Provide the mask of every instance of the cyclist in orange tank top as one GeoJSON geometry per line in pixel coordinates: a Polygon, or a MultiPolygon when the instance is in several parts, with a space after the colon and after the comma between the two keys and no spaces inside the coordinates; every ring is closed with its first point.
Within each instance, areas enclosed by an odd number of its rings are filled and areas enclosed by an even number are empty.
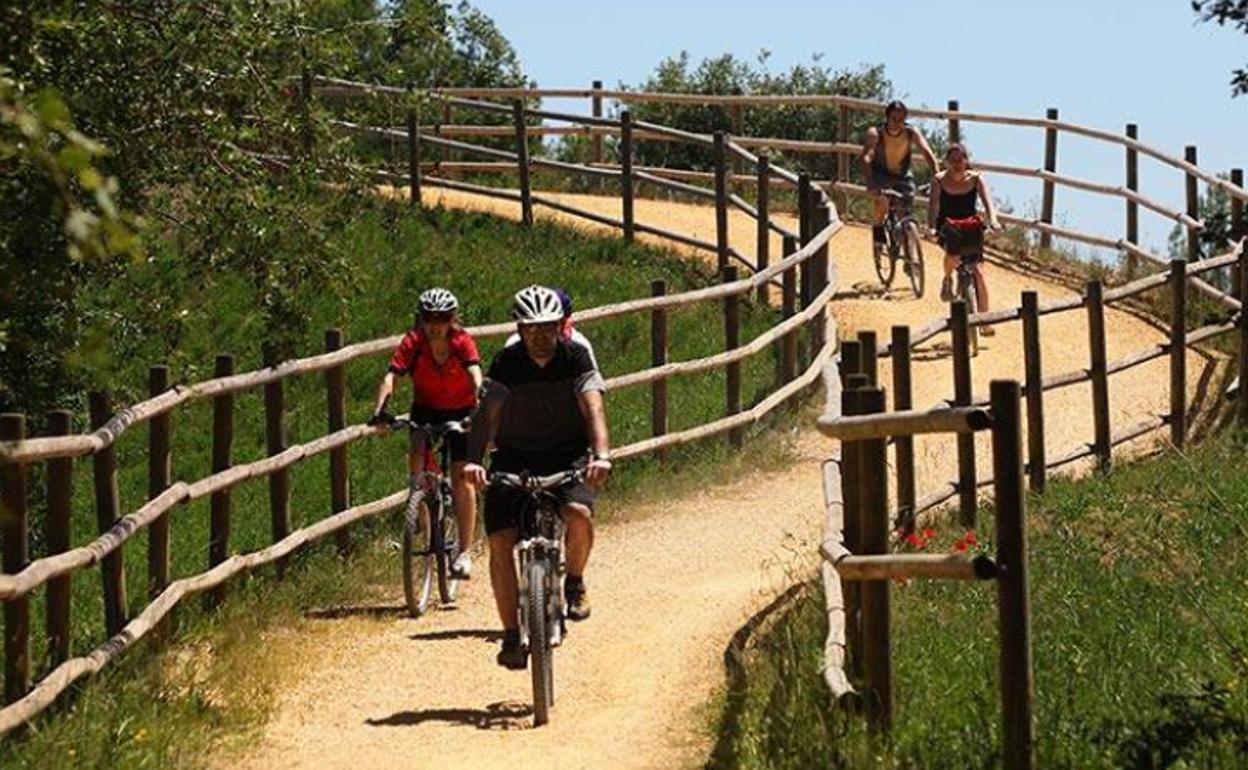
{"type": "Polygon", "coordinates": [[[875,204],[873,227],[873,248],[881,248],[884,242],[883,222],[888,210],[888,201],[877,192],[884,189],[893,189],[912,199],[915,192],[915,182],[910,169],[911,155],[916,146],[934,174],[939,165],[924,135],[906,122],[907,108],[901,101],[895,100],[886,105],[884,125],[869,128],[865,137],[862,156],[864,175],[868,192],[872,194],[875,204]]]}

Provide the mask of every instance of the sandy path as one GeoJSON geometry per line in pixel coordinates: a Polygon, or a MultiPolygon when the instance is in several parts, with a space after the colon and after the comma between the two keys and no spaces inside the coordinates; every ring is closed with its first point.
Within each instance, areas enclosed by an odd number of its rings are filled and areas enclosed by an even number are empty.
{"type": "MultiPolygon", "coordinates": [[[[808,428],[798,438],[798,460],[789,470],[706,490],[600,528],[588,579],[594,602],[594,619],[576,626],[555,659],[558,705],[547,728],[528,730],[529,674],[505,672],[493,664],[497,624],[483,568],[458,608],[415,621],[395,616],[320,621],[311,636],[273,635],[274,654],[306,656],[302,676],[280,695],[277,713],[245,755],[220,758],[221,767],[375,767],[508,768],[537,761],[557,767],[674,767],[700,765],[708,753],[707,705],[723,682],[722,653],[733,632],[789,581],[794,566],[809,563],[818,536],[821,502],[818,461],[828,445],[808,428]]],[[[876,328],[884,341],[892,324],[919,326],[945,311],[932,292],[919,302],[900,292],[879,298],[868,257],[869,231],[849,226],[831,244],[843,294],[834,310],[843,337],[862,328],[876,328]]],[[[1120,427],[1167,407],[1166,362],[1160,360],[1118,376],[1110,383],[1114,424],[1120,427]]],[[[1047,442],[1052,454],[1091,439],[1087,385],[1053,393],[1047,400],[1047,442]]],[[[1046,374],[1087,366],[1086,324],[1081,312],[1043,318],[1046,374]]],[[[991,377],[1022,377],[1021,333],[1017,323],[1003,326],[974,362],[976,391],[984,392],[991,377]]],[[[952,395],[950,360],[939,339],[918,354],[914,374],[916,405],[927,406],[952,395]]],[[[637,200],[637,217],[704,238],[713,239],[713,216],[710,208],[637,200]]],[[[1111,310],[1107,316],[1111,359],[1163,340],[1162,333],[1130,315],[1111,310]]],[[[920,495],[953,476],[952,439],[924,439],[918,445],[920,495]]],[[[1036,288],[1045,299],[1070,293],[1065,289],[990,266],[988,280],[998,302],[1015,302],[1022,288],[1036,288]]],[[[518,205],[448,193],[440,198],[448,206],[482,208],[518,218],[518,205]]],[[[561,199],[610,215],[618,215],[618,200],[560,194],[561,199]]],[[[737,244],[753,244],[753,221],[733,215],[732,232],[737,244]]],[[[1193,353],[1189,365],[1194,381],[1205,360],[1193,353]]],[[[937,287],[938,267],[929,263],[928,287],[937,287]]],[[[989,466],[985,441],[980,468],[989,466]]],[[[397,584],[388,599],[401,603],[397,584]]]]}

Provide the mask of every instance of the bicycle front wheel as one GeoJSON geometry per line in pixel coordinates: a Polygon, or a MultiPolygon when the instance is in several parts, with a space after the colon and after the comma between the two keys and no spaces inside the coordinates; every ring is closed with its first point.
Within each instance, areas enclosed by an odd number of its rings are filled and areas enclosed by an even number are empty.
{"type": "Polygon", "coordinates": [[[404,519],[401,553],[403,585],[406,604],[411,617],[419,617],[427,611],[430,601],[435,563],[432,539],[431,513],[423,495],[418,493],[410,496],[404,519]]]}
{"type": "Polygon", "coordinates": [[[908,221],[905,226],[903,246],[909,273],[909,279],[916,298],[920,298],[924,295],[925,283],[925,270],[920,237],[917,225],[912,221],[908,221]]]}
{"type": "MultiPolygon", "coordinates": [[[[896,244],[887,242],[883,243],[873,243],[873,255],[875,271],[882,285],[886,290],[890,288],[894,277],[895,269],[895,254],[896,244]]],[[[891,229],[888,225],[884,227],[891,229]]]]}
{"type": "Polygon", "coordinates": [[[459,546],[458,519],[449,498],[443,501],[442,509],[443,513],[439,518],[440,540],[436,544],[436,561],[439,593],[441,600],[444,604],[454,603],[457,597],[460,581],[452,577],[451,572],[452,563],[458,554],[459,546]]]}
{"type": "Polygon", "coordinates": [[[548,566],[542,559],[535,559],[528,566],[527,618],[533,693],[534,725],[541,726],[549,722],[549,711],[554,701],[553,674],[553,654],[548,633],[547,600],[547,588],[548,566]]]}

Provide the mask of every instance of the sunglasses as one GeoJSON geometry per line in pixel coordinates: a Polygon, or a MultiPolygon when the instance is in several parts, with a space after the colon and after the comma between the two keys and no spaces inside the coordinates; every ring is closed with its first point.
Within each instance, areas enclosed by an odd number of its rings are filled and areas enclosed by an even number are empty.
{"type": "Polygon", "coordinates": [[[453,314],[448,312],[434,312],[432,313],[422,313],[421,316],[422,321],[429,323],[449,323],[453,318],[453,314]]]}

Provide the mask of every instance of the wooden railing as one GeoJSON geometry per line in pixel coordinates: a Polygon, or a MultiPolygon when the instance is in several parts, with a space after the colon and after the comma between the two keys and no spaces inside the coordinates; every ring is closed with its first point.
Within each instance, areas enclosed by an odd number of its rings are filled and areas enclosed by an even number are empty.
{"type": "MultiPolygon", "coordinates": [[[[213,379],[171,387],[167,367],[152,367],[151,399],[114,411],[106,393],[92,394],[91,432],[70,435],[71,414],[49,414],[50,436],[26,437],[23,415],[0,415],[0,499],[3,503],[0,597],[5,609],[4,680],[7,706],[0,710],[1,735],[45,710],[83,677],[99,671],[159,626],[185,597],[209,590],[216,600],[229,579],[265,564],[280,563],[305,544],[335,534],[344,551],[350,525],[401,506],[406,496],[401,490],[364,504],[352,504],[347,479],[349,446],[380,434],[380,429],[345,423],[346,364],[392,350],[400,335],[344,346],[340,332],[329,330],[323,355],[278,363],[267,349],[265,369],[236,374],[231,356],[219,356],[213,379]],[[171,482],[170,413],[203,399],[213,402],[212,473],[192,482],[171,482]],[[208,498],[212,503],[208,571],[171,582],[169,566],[169,519],[188,502],[208,498]],[[262,550],[230,557],[231,491],[246,480],[268,478],[273,544],[262,550]],[[70,582],[77,573],[100,564],[108,638],[88,655],[70,658],[70,582]],[[291,447],[284,444],[285,382],[316,373],[325,373],[329,432],[324,437],[291,447]],[[330,515],[310,526],[290,531],[290,467],[323,453],[330,455],[330,515]],[[123,517],[118,500],[116,446],[123,435],[146,422],[149,426],[149,493],[147,502],[123,517]],[[263,389],[268,458],[239,465],[231,463],[235,394],[263,389]],[[86,455],[92,459],[99,536],[81,547],[69,547],[73,461],[86,455]],[[134,615],[128,606],[123,552],[128,541],[142,530],[148,530],[148,604],[134,615]],[[45,462],[49,504],[44,553],[30,558],[28,466],[45,462]],[[46,587],[47,654],[32,655],[30,617],[32,592],[46,587]],[[49,660],[51,669],[33,685],[32,660],[49,660]]],[[[615,457],[625,460],[720,434],[739,445],[743,429],[813,385],[836,348],[827,308],[837,288],[831,277],[828,243],[842,225],[834,207],[800,177],[757,158],[763,190],[771,178],[800,180],[804,194],[799,204],[800,232],[792,232],[771,221],[766,203],[754,206],[729,193],[724,185],[697,193],[715,201],[718,224],[715,243],[636,221],[630,208],[634,186],[645,183],[691,194],[693,187],[632,168],[628,152],[618,170],[527,157],[526,109],[455,99],[456,108],[512,111],[517,142],[514,153],[423,134],[413,118],[398,138],[391,129],[335,122],[342,131],[405,139],[410,152],[407,179],[416,206],[423,186],[439,185],[517,200],[525,223],[533,222],[533,208],[544,206],[618,229],[626,239],[642,233],[716,253],[721,283],[672,295],[656,281],[651,296],[578,311],[580,324],[635,314],[649,315],[653,332],[651,367],[607,379],[608,391],[649,384],[652,403],[652,436],[614,450],[615,457]],[[530,167],[620,180],[622,218],[604,217],[534,193],[527,180],[530,167]],[[418,147],[425,141],[514,163],[522,184],[517,192],[423,174],[418,147]],[[674,433],[668,429],[666,383],[670,378],[720,369],[727,370],[724,416],[674,433]],[[723,304],[725,348],[721,353],[690,361],[668,361],[667,311],[709,301],[723,304]],[[779,377],[770,394],[746,409],[742,402],[741,362],[776,345],[779,377]],[[740,302],[768,299],[772,284],[781,287],[782,320],[751,342],[740,341],[740,302]],[[785,255],[772,262],[766,245],[735,248],[728,238],[727,211],[732,206],[757,220],[759,244],[776,231],[784,235],[785,255]],[[808,360],[798,361],[798,334],[809,334],[808,360]]],[[[726,178],[727,156],[754,158],[722,137],[703,137],[662,126],[638,123],[639,132],[712,147],[726,178]]],[[[506,335],[515,325],[499,323],[469,329],[478,339],[506,335]]],[[[584,117],[586,125],[620,125],[626,137],[631,128],[626,116],[620,121],[584,117]]],[[[533,110],[533,115],[583,118],[533,110]]]]}
{"type": "MultiPolygon", "coordinates": [[[[1187,352],[1190,347],[1236,331],[1240,382],[1248,381],[1248,317],[1239,309],[1231,319],[1188,332],[1184,301],[1190,276],[1235,265],[1239,282],[1237,308],[1248,302],[1248,260],[1242,240],[1230,254],[1190,263],[1175,259],[1166,275],[1146,277],[1109,291],[1092,281],[1078,300],[1040,304],[1035,292],[1023,292],[1021,307],[969,316],[961,299],[952,304],[950,316],[914,334],[905,326],[893,327],[888,354],[892,359],[893,412],[885,411],[885,390],[878,386],[877,343],[873,331],[841,343],[838,368],[826,371],[827,401],[818,428],[837,441],[824,471],[825,533],[821,549],[829,628],[825,646],[825,678],[835,703],[864,705],[874,728],[887,731],[893,719],[889,581],[894,578],[997,579],[1002,648],[1000,679],[1005,767],[1033,767],[1031,643],[1027,588],[1024,476],[1033,491],[1043,491],[1048,471],[1093,456],[1100,471],[1110,470],[1113,448],[1169,425],[1171,445],[1182,447],[1187,438],[1187,352]],[[958,522],[969,529],[976,528],[978,488],[993,487],[996,558],[891,553],[890,534],[915,532],[917,516],[959,496],[958,522]],[[1106,360],[1105,306],[1165,286],[1171,294],[1170,341],[1111,361],[1106,360]],[[988,399],[976,402],[971,395],[970,327],[1022,320],[1024,341],[1023,381],[993,381],[988,399]],[[1109,419],[1109,376],[1163,356],[1170,356],[1170,409],[1114,431],[1109,419]],[[1051,459],[1045,456],[1044,393],[1086,381],[1092,389],[1092,440],[1051,459]],[[1088,368],[1042,378],[1040,316],[1082,308],[1088,317],[1090,359],[1088,368]],[[945,330],[951,333],[955,399],[925,411],[912,410],[910,351],[945,330]],[[916,501],[913,436],[929,433],[956,433],[958,478],[916,501]],[[992,429],[993,473],[988,479],[976,478],[974,432],[992,429]],[[888,439],[894,450],[895,508],[889,509],[888,439]],[[1026,403],[1024,456],[1022,401],[1026,403]]],[[[1238,423],[1248,428],[1248,398],[1237,402],[1238,423]]]]}

